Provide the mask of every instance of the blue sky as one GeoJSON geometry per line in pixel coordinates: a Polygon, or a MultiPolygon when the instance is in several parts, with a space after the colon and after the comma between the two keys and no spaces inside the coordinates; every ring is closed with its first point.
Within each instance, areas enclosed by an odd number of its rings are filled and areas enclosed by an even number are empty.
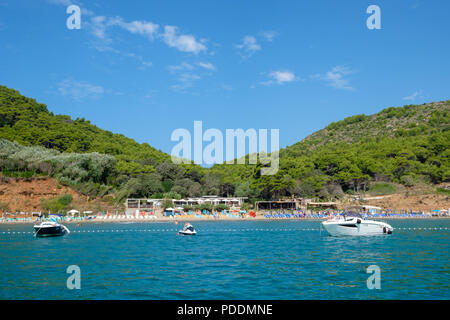
{"type": "Polygon", "coordinates": [[[202,120],[204,128],[233,129],[280,129],[280,147],[293,144],[331,122],[356,114],[372,114],[384,108],[449,99],[450,85],[450,34],[450,1],[399,0],[395,1],[246,1],[239,0],[195,1],[138,1],[0,0],[0,83],[47,104],[50,111],[88,119],[101,128],[120,133],[169,153],[176,142],[169,141],[172,131],[178,128],[193,129],[193,120],[202,120]],[[66,26],[68,4],[78,4],[82,9],[81,30],[69,30],[66,26]],[[374,4],[381,8],[381,30],[369,30],[366,25],[368,6],[374,4]]]}

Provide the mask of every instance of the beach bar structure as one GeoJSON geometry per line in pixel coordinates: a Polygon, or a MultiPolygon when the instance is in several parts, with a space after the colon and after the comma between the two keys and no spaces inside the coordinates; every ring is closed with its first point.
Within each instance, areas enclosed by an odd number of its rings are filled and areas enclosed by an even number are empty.
{"type": "Polygon", "coordinates": [[[320,208],[327,209],[337,209],[338,207],[338,203],[336,202],[307,202],[306,205],[306,209],[320,208]]]}
{"type": "Polygon", "coordinates": [[[126,199],[125,206],[126,210],[125,211],[126,214],[133,214],[137,211],[138,212],[150,212],[154,210],[158,207],[159,207],[161,203],[161,199],[126,199]]]}
{"type": "Polygon", "coordinates": [[[360,212],[371,213],[371,214],[378,213],[382,213],[382,209],[383,208],[369,205],[353,205],[345,208],[347,210],[360,212]]]}
{"type": "Polygon", "coordinates": [[[249,198],[245,197],[229,197],[209,196],[204,196],[196,198],[190,198],[177,200],[173,200],[174,204],[179,207],[186,205],[197,205],[205,203],[215,205],[223,204],[227,205],[231,208],[237,209],[241,207],[245,200],[249,198]]]}
{"type": "MultiPolygon", "coordinates": [[[[176,207],[182,207],[185,205],[193,206],[201,204],[206,203],[213,205],[224,204],[228,205],[232,209],[239,209],[247,198],[248,197],[230,197],[208,196],[204,196],[200,197],[181,199],[171,199],[176,207]]],[[[161,204],[164,199],[126,199],[125,206],[126,214],[134,214],[136,211],[141,212],[150,212],[161,208],[161,204]]]]}
{"type": "Polygon", "coordinates": [[[292,199],[277,200],[267,201],[257,201],[255,204],[255,209],[258,210],[298,210],[304,208],[305,204],[305,203],[304,199],[298,199],[294,198],[292,199]]]}
{"type": "Polygon", "coordinates": [[[336,209],[339,203],[335,202],[315,202],[311,199],[297,198],[293,198],[289,199],[285,199],[266,201],[256,201],[255,206],[256,210],[299,210],[301,209],[305,210],[319,207],[323,208],[327,208],[336,209]]]}

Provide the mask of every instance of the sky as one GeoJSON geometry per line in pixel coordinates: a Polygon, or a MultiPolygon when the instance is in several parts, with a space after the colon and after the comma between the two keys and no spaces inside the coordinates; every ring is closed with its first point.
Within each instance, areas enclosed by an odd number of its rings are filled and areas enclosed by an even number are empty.
{"type": "Polygon", "coordinates": [[[279,129],[280,148],[291,145],[331,123],[356,114],[373,114],[387,107],[447,100],[450,92],[450,1],[391,0],[355,1],[287,1],[198,0],[194,1],[40,0],[0,0],[0,84],[13,88],[47,106],[53,113],[88,119],[100,128],[123,134],[141,143],[145,142],[169,154],[175,143],[170,138],[174,129],[183,128],[193,132],[194,120],[202,121],[203,129],[216,128],[225,133],[225,129],[279,129]],[[80,29],[68,29],[66,20],[72,15],[65,10],[71,3],[81,7],[80,29]],[[371,4],[380,8],[381,29],[368,29],[366,20],[372,15],[366,11],[371,4]]]}

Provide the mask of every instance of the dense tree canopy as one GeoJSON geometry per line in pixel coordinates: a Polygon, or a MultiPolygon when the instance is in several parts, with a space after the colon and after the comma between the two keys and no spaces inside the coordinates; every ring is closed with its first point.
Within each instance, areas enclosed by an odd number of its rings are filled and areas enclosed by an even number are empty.
{"type": "Polygon", "coordinates": [[[0,86],[0,170],[4,176],[28,177],[35,175],[46,175],[51,176],[83,193],[100,197],[109,194],[119,202],[128,197],[167,197],[175,194],[181,197],[191,197],[203,195],[244,196],[252,200],[280,198],[285,196],[312,197],[331,199],[342,197],[346,193],[355,193],[372,189],[376,192],[387,192],[394,189],[388,184],[392,182],[410,186],[419,183],[436,184],[450,180],[450,101],[385,109],[374,115],[356,115],[331,124],[301,141],[280,151],[280,168],[274,176],[264,176],[260,174],[261,162],[255,165],[241,164],[228,165],[223,163],[206,169],[195,165],[178,165],[171,162],[170,156],[145,143],[139,144],[133,140],[98,128],[84,119],[73,119],[64,115],[53,115],[46,106],[21,95],[17,91],[0,86]]]}

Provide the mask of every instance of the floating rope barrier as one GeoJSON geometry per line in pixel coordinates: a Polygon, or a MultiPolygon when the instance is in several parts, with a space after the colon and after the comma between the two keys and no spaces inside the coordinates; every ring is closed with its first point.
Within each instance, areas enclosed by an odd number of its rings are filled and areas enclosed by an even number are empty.
{"type": "MultiPolygon", "coordinates": [[[[320,228],[260,228],[250,229],[197,229],[197,232],[264,232],[278,232],[301,231],[320,231],[320,228]]],[[[74,234],[87,233],[112,233],[135,232],[178,232],[180,229],[97,229],[77,230],[75,229],[70,232],[74,234]]],[[[394,228],[394,231],[398,230],[403,231],[423,231],[431,231],[450,230],[450,228],[446,227],[401,227],[397,228],[394,228]]],[[[0,234],[7,235],[22,235],[35,234],[31,231],[4,231],[0,233],[0,234]]]]}

